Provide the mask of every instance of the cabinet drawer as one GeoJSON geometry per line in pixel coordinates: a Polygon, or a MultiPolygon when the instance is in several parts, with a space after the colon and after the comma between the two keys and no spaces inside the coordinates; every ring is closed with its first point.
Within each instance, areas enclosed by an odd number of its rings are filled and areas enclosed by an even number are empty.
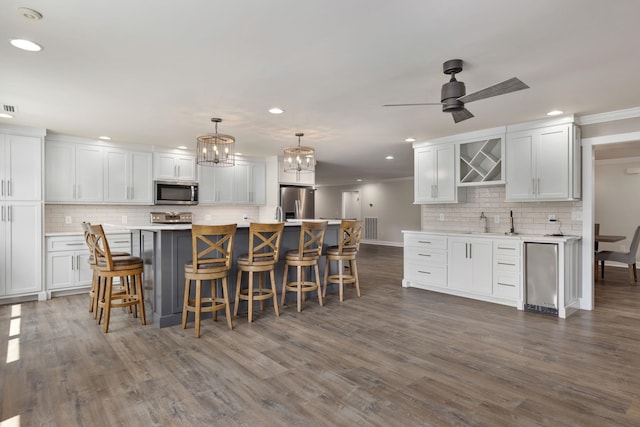
{"type": "Polygon", "coordinates": [[[409,247],[426,250],[431,249],[436,249],[447,250],[447,238],[444,236],[427,235],[419,234],[405,234],[405,247],[409,247]]]}
{"type": "Polygon", "coordinates": [[[497,240],[493,242],[493,246],[494,258],[497,258],[503,255],[519,257],[521,252],[521,243],[517,241],[507,240],[497,240]]]}
{"type": "Polygon", "coordinates": [[[514,274],[510,274],[498,272],[494,276],[493,295],[497,297],[514,300],[518,299],[519,293],[519,276],[514,274]]]}
{"type": "Polygon", "coordinates": [[[411,248],[405,250],[405,262],[408,262],[420,265],[432,264],[447,265],[447,254],[445,251],[431,250],[423,250],[411,248]]]}
{"type": "Polygon", "coordinates": [[[515,274],[519,273],[520,269],[519,266],[520,258],[514,257],[501,256],[495,260],[494,269],[497,271],[515,274]]]}
{"type": "Polygon", "coordinates": [[[404,271],[405,279],[419,283],[432,284],[444,287],[446,287],[447,279],[447,271],[445,265],[420,265],[415,263],[405,262],[404,271]]]}
{"type": "Polygon", "coordinates": [[[86,243],[83,236],[72,236],[68,237],[47,237],[47,252],[59,251],[80,250],[86,248],[86,243]]]}

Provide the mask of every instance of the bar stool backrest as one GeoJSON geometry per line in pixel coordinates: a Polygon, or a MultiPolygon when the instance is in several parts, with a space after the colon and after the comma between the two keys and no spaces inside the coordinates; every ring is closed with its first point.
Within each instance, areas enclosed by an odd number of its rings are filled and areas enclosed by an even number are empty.
{"type": "Polygon", "coordinates": [[[282,235],[284,228],[284,223],[250,223],[248,263],[253,263],[257,262],[264,263],[274,263],[278,261],[282,235]]]}
{"type": "Polygon", "coordinates": [[[215,226],[207,225],[192,225],[192,273],[208,273],[229,270],[231,266],[235,233],[237,228],[237,224],[215,226]]]}
{"type": "Polygon", "coordinates": [[[103,260],[106,263],[107,270],[113,270],[114,266],[112,257],[108,242],[101,224],[96,225],[89,225],[88,228],[90,234],[93,241],[93,255],[95,264],[103,260]]]}
{"type": "Polygon", "coordinates": [[[303,221],[301,226],[298,249],[298,258],[320,257],[322,252],[325,233],[327,226],[327,221],[318,222],[316,221],[303,221]]]}
{"type": "Polygon", "coordinates": [[[357,252],[359,249],[363,225],[363,220],[342,220],[339,239],[339,253],[350,252],[357,252]]]}

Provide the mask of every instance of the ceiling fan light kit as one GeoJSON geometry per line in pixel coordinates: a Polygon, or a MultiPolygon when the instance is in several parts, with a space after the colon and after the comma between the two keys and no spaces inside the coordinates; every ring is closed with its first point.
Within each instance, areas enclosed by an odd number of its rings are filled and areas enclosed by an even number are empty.
{"type": "Polygon", "coordinates": [[[393,104],[386,104],[385,107],[390,106],[408,106],[431,105],[442,105],[442,112],[451,113],[455,124],[475,116],[465,108],[465,103],[505,94],[529,88],[530,87],[515,77],[473,93],[466,95],[466,88],[464,82],[458,81],[455,76],[463,70],[463,61],[460,59],[453,59],[443,62],[443,70],[444,74],[451,75],[450,81],[442,85],[440,103],[393,104]]]}

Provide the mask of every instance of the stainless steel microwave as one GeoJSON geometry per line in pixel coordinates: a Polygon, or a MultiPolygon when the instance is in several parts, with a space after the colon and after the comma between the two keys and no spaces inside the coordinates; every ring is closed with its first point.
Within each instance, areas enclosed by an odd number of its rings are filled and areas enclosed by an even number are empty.
{"type": "Polygon", "coordinates": [[[154,181],[154,204],[159,205],[198,205],[198,182],[172,181],[154,181]]]}

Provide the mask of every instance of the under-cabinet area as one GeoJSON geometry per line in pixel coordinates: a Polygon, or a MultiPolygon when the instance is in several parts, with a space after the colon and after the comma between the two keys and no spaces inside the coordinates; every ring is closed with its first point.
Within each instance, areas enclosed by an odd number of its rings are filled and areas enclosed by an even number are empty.
{"type": "MultiPolygon", "coordinates": [[[[404,277],[402,283],[404,287],[413,287],[515,307],[521,310],[537,308],[527,302],[527,294],[530,299],[535,290],[531,289],[527,292],[527,286],[533,286],[533,282],[527,279],[524,251],[525,244],[534,243],[546,243],[557,246],[557,260],[556,291],[550,304],[555,305],[555,314],[562,318],[567,317],[579,308],[580,260],[580,236],[507,235],[496,233],[435,233],[416,231],[404,231],[404,277]]],[[[553,312],[553,309],[535,311],[553,312]]]]}

